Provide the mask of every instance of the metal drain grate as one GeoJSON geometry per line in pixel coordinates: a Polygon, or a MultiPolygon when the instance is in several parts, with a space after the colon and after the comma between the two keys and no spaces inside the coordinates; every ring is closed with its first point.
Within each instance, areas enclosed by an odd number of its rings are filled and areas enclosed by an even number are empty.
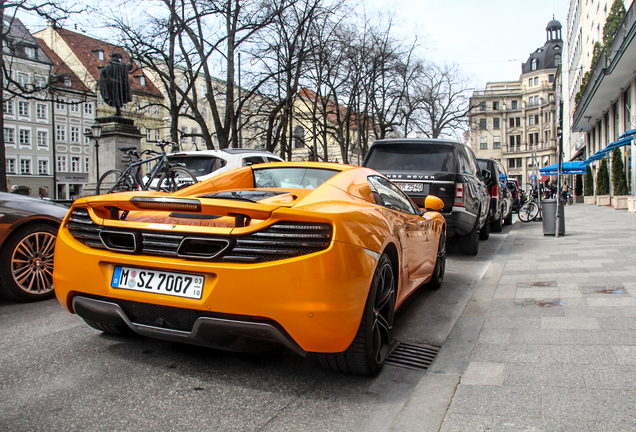
{"type": "Polygon", "coordinates": [[[440,349],[440,347],[438,347],[427,345],[418,345],[395,341],[392,346],[390,352],[385,361],[385,364],[408,369],[425,370],[430,366],[440,349]]]}

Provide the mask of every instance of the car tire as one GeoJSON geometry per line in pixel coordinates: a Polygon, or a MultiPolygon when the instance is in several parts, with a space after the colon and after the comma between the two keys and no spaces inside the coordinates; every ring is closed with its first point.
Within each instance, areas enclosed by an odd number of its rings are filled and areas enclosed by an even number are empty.
{"type": "Polygon", "coordinates": [[[499,212],[499,217],[495,220],[492,221],[491,226],[491,231],[494,232],[501,232],[503,228],[503,209],[499,212]]]}
{"type": "Polygon", "coordinates": [[[440,288],[443,282],[445,273],[446,261],[446,238],[445,231],[442,231],[440,235],[435,265],[431,279],[427,284],[427,288],[435,290],[440,288]]]}
{"type": "Polygon", "coordinates": [[[479,231],[479,239],[482,240],[487,240],[489,239],[490,231],[490,225],[489,223],[485,223],[479,231]]]}
{"type": "Polygon", "coordinates": [[[55,244],[58,228],[45,223],[31,223],[20,228],[11,234],[5,242],[0,253],[0,289],[7,298],[20,302],[30,302],[48,299],[54,296],[52,275],[55,244]]]}
{"type": "MultiPolygon", "coordinates": [[[[460,253],[467,255],[474,256],[478,255],[480,229],[478,228],[479,218],[471,231],[467,234],[458,236],[458,244],[460,253]]],[[[484,223],[488,225],[488,222],[484,223]]]]}
{"type": "Polygon", "coordinates": [[[504,219],[504,225],[512,225],[513,221],[513,212],[511,211],[508,216],[504,219]]]}
{"type": "Polygon", "coordinates": [[[318,360],[323,367],[336,372],[367,376],[374,376],[382,369],[392,341],[392,330],[395,312],[396,286],[392,263],[387,255],[383,254],[379,260],[374,273],[359,328],[353,342],[344,352],[336,353],[318,353],[318,360]]]}
{"type": "Polygon", "coordinates": [[[134,333],[128,326],[110,325],[97,322],[83,318],[86,324],[95,329],[103,332],[116,335],[127,336],[133,335],[134,333]]]}

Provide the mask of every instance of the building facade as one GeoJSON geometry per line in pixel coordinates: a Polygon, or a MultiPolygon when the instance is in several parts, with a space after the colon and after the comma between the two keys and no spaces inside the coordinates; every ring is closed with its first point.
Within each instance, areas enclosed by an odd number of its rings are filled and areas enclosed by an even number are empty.
{"type": "Polygon", "coordinates": [[[559,137],[557,131],[555,78],[562,53],[561,24],[555,20],[551,20],[546,28],[547,38],[543,47],[539,48],[529,56],[528,61],[522,64],[522,73],[517,81],[496,82],[488,83],[484,91],[475,91],[470,100],[470,143],[477,156],[497,159],[506,167],[508,175],[526,188],[531,187],[534,179],[538,179],[538,169],[556,162],[557,148],[559,137]]]}
{"type": "MultiPolygon", "coordinates": [[[[634,133],[636,129],[636,78],[633,65],[636,61],[636,7],[633,2],[628,10],[620,27],[608,49],[603,50],[595,67],[591,72],[591,76],[572,117],[572,131],[582,134],[584,141],[584,156],[595,177],[601,159],[606,156],[611,164],[611,154],[609,149],[618,148],[622,157],[629,190],[633,198],[635,191],[636,177],[633,167],[633,158],[636,148],[634,144],[634,133]]],[[[614,196],[612,183],[610,181],[610,193],[614,196]]]]}
{"type": "MultiPolygon", "coordinates": [[[[566,54],[563,61],[563,134],[565,160],[584,159],[585,141],[585,135],[573,128],[573,118],[576,108],[575,98],[580,89],[585,74],[589,71],[594,53],[594,46],[598,43],[603,44],[603,31],[613,0],[570,0],[568,16],[566,37],[564,43],[564,50],[566,54]]],[[[626,9],[630,7],[634,0],[623,0],[626,9]]]]}
{"type": "Polygon", "coordinates": [[[6,167],[7,171],[7,186],[10,191],[15,186],[29,187],[31,196],[51,196],[54,189],[54,154],[52,140],[52,118],[51,103],[48,98],[47,85],[52,63],[26,28],[18,19],[9,20],[5,18],[3,25],[3,32],[7,32],[2,48],[6,70],[10,72],[12,82],[7,82],[3,97],[4,137],[6,167]]]}

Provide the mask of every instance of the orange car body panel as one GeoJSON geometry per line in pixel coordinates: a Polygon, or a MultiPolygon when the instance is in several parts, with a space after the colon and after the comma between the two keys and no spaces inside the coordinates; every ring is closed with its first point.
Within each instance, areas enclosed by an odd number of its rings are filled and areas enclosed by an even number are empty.
{"type": "Polygon", "coordinates": [[[153,229],[174,233],[190,233],[236,235],[256,232],[279,221],[297,221],[328,223],[333,227],[332,241],[325,250],[297,257],[251,264],[218,262],[122,253],[89,247],[75,239],[66,226],[72,210],[61,226],[57,240],[54,268],[54,281],[57,298],[66,309],[73,313],[72,299],[75,295],[84,294],[189,309],[262,318],[278,323],[301,348],[308,352],[342,352],[349,346],[356,335],[377,261],[377,256],[390,247],[395,247],[398,262],[397,307],[417,288],[430,279],[435,262],[440,233],[445,229],[445,220],[438,212],[428,212],[421,216],[403,213],[375,204],[366,176],[379,174],[371,169],[324,163],[280,163],[259,165],[256,167],[282,166],[314,167],[341,171],[316,189],[285,189],[285,193],[252,204],[230,200],[200,198],[205,194],[232,189],[254,188],[253,167],[245,167],[225,173],[169,195],[153,192],[144,193],[136,192],[97,196],[76,200],[72,209],[85,208],[97,226],[145,230],[151,224],[153,229]],[[110,287],[115,265],[204,275],[206,279],[200,300],[110,287]],[[170,217],[170,211],[138,209],[129,199],[138,196],[196,197],[201,203],[201,213],[219,215],[217,219],[185,219],[170,217]],[[233,215],[239,207],[252,218],[248,226],[235,228],[233,215]],[[125,221],[114,217],[109,209],[114,206],[127,212],[125,221]]]}

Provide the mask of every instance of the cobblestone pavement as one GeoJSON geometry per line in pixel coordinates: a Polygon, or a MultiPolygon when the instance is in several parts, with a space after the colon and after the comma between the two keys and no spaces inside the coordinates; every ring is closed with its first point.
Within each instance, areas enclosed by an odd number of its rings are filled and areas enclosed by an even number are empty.
{"type": "Polygon", "coordinates": [[[443,431],[636,431],[636,215],[608,207],[576,204],[565,208],[565,237],[544,236],[542,222],[521,223],[517,221],[426,376],[422,380],[393,426],[393,430],[443,431]]]}

